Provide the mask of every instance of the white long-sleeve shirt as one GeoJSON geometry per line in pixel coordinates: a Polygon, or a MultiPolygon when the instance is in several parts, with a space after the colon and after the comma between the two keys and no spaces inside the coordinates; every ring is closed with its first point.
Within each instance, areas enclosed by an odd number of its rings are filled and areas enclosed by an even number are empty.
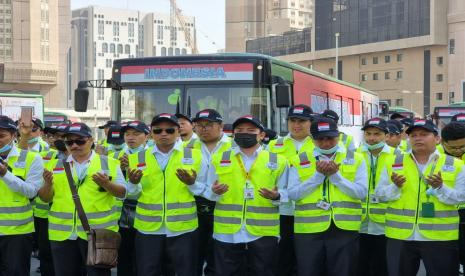
{"type": "MultiPolygon", "coordinates": [[[[438,189],[433,189],[433,195],[441,202],[448,205],[457,205],[465,203],[465,166],[457,176],[454,188],[443,185],[438,189]]],[[[389,177],[386,169],[384,169],[380,177],[380,184],[376,188],[375,193],[378,198],[383,201],[394,201],[400,198],[401,196],[402,189],[400,189],[393,183],[389,177]]],[[[419,170],[423,173],[430,163],[434,161],[439,156],[439,152],[437,150],[431,154],[426,164],[419,164],[415,158],[413,159],[419,170]]],[[[407,240],[414,241],[433,241],[426,238],[419,231],[418,226],[416,224],[414,232],[407,240]]]]}
{"type": "MultiPolygon", "coordinates": [[[[32,198],[36,196],[38,191],[43,185],[43,174],[44,168],[41,156],[37,154],[33,160],[24,180],[17,177],[8,171],[3,177],[0,177],[12,191],[18,192],[28,198],[32,198]]],[[[14,145],[7,156],[5,162],[8,162],[11,157],[20,157],[20,150],[14,145]]]]}
{"type": "MultiPolygon", "coordinates": [[[[243,223],[239,231],[233,234],[220,234],[214,233],[213,238],[219,241],[227,243],[248,243],[256,240],[261,237],[253,235],[247,231],[245,223],[243,223]]],[[[214,193],[211,189],[213,185],[218,179],[215,168],[213,165],[209,167],[207,179],[207,186],[203,197],[213,201],[218,201],[222,196],[214,193]]],[[[286,165],[286,168],[280,176],[277,183],[278,189],[279,194],[280,192],[280,199],[276,201],[273,201],[273,204],[278,205],[289,202],[286,189],[288,180],[288,168],[286,165]]],[[[241,154],[240,155],[244,163],[244,166],[247,172],[249,172],[258,155],[264,148],[260,147],[250,156],[243,153],[238,147],[234,147],[231,152],[235,155],[241,154]]]]}
{"type": "MultiPolygon", "coordinates": [[[[330,182],[336,186],[344,193],[351,197],[363,200],[366,197],[368,189],[367,180],[367,171],[365,161],[363,160],[357,169],[354,183],[344,178],[339,171],[329,177],[330,182]]],[[[289,199],[297,201],[305,197],[315,191],[324,181],[325,175],[316,171],[314,175],[307,180],[301,183],[297,170],[294,168],[290,168],[288,193],[289,199]]],[[[326,155],[322,155],[318,152],[314,150],[314,155],[321,161],[331,161],[333,157],[327,157],[326,155]]],[[[337,152],[345,152],[345,148],[339,147],[337,152]]]]}

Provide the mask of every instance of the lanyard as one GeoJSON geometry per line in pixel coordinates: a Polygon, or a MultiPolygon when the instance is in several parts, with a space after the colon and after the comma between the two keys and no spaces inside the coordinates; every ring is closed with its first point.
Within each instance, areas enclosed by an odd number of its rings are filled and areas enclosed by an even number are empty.
{"type": "Polygon", "coordinates": [[[247,182],[250,181],[250,173],[257,162],[258,158],[259,157],[257,157],[252,165],[249,170],[249,172],[247,172],[247,171],[244,164],[242,160],[239,156],[239,154],[235,156],[237,159],[242,172],[242,173],[246,179],[247,182]]]}
{"type": "MultiPolygon", "coordinates": [[[[425,184],[426,186],[426,192],[429,188],[429,187],[424,175],[423,174],[423,173],[418,166],[418,164],[414,156],[412,154],[412,157],[415,161],[415,163],[418,173],[420,177],[420,183],[422,180],[425,184]]],[[[433,161],[434,162],[432,165],[431,172],[430,170],[429,177],[430,177],[433,175],[438,161],[438,157],[436,156],[433,161]]],[[[427,192],[426,196],[428,201],[429,201],[430,195],[429,196],[427,192]]]]}
{"type": "Polygon", "coordinates": [[[325,177],[323,183],[323,190],[322,192],[323,196],[323,200],[326,201],[327,201],[327,193],[329,198],[329,181],[328,177],[325,177]]]}
{"type": "Polygon", "coordinates": [[[376,185],[376,174],[377,168],[379,155],[374,161],[373,155],[370,152],[370,184],[373,189],[375,189],[376,185]]]}

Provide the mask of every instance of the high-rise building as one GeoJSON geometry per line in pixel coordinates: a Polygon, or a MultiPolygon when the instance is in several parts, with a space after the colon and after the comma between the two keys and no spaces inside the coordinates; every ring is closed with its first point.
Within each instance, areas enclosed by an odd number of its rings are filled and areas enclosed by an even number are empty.
{"type": "MultiPolygon", "coordinates": [[[[380,99],[386,100],[393,106],[401,106],[412,110],[421,115],[430,114],[434,107],[464,100],[465,52],[464,48],[465,34],[465,5],[459,0],[379,0],[375,1],[363,0],[314,0],[314,7],[310,46],[311,50],[279,56],[284,60],[297,63],[324,73],[369,89],[378,93],[380,99]],[[336,54],[339,59],[336,66],[336,54]]],[[[264,52],[255,48],[259,43],[247,43],[254,47],[253,52],[264,52]]],[[[305,47],[296,47],[297,50],[305,47]]]]}
{"type": "Polygon", "coordinates": [[[226,0],[226,52],[245,52],[245,45],[246,41],[267,36],[278,35],[294,30],[300,30],[311,27],[312,23],[313,3],[314,0],[226,0]]]}
{"type": "MultiPolygon", "coordinates": [[[[72,67],[72,75],[74,88],[81,80],[97,80],[110,79],[112,75],[113,60],[118,59],[148,56],[157,56],[189,54],[193,52],[185,39],[183,29],[191,31],[191,37],[195,38],[195,21],[193,17],[183,17],[187,28],[181,28],[176,21],[174,30],[171,34],[171,23],[169,14],[151,13],[144,13],[137,11],[126,10],[103,7],[91,6],[72,11],[72,59],[74,63],[72,67]]],[[[109,110],[111,105],[111,90],[102,88],[90,89],[89,109],[104,110],[109,110]]],[[[123,99],[124,104],[132,99],[123,99]]]]}
{"type": "Polygon", "coordinates": [[[0,0],[0,61],[2,70],[0,70],[0,92],[12,92],[41,94],[45,96],[45,103],[47,107],[67,107],[67,74],[63,70],[67,67],[69,48],[70,48],[69,31],[61,29],[69,26],[70,10],[69,0],[40,0],[34,1],[0,0]]]}

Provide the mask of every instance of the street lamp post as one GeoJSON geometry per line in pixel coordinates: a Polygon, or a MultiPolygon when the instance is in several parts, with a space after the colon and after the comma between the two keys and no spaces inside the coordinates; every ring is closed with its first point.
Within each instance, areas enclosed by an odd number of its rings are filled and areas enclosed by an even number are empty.
{"type": "Polygon", "coordinates": [[[340,33],[338,32],[336,33],[335,34],[335,76],[338,80],[339,79],[339,75],[338,74],[339,70],[338,66],[339,60],[339,39],[340,33]]]}

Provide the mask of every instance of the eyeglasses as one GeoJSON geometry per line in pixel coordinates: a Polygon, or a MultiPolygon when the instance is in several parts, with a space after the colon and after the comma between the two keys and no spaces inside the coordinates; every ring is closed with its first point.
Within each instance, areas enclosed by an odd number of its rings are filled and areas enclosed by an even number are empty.
{"type": "Polygon", "coordinates": [[[80,140],[66,140],[64,141],[67,146],[72,146],[74,144],[79,145],[77,146],[81,146],[84,145],[87,141],[88,140],[84,140],[78,139],[80,140]]]}
{"type": "Polygon", "coordinates": [[[160,135],[163,131],[167,133],[168,134],[174,134],[176,130],[175,128],[167,128],[165,129],[157,128],[152,130],[154,134],[160,135]]]}
{"type": "Polygon", "coordinates": [[[211,130],[213,127],[214,123],[207,123],[205,124],[196,124],[196,128],[206,130],[211,130]]]}
{"type": "Polygon", "coordinates": [[[454,147],[450,146],[449,144],[445,142],[445,143],[442,144],[446,147],[447,147],[448,150],[453,151],[465,151],[465,145],[458,146],[454,147]]]}

